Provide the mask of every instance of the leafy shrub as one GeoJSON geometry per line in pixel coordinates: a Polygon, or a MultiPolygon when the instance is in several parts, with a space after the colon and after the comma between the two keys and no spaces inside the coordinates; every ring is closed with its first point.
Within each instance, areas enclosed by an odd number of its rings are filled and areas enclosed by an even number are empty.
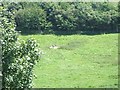
{"type": "Polygon", "coordinates": [[[56,31],[54,32],[58,31],[62,32],[66,31],[69,32],[75,30],[75,26],[74,23],[75,19],[72,15],[74,14],[72,13],[73,7],[70,7],[69,3],[62,3],[58,2],[60,3],[40,3],[41,8],[45,10],[47,14],[47,20],[52,23],[53,27],[52,26],[53,31],[56,31]],[[68,9],[69,7],[69,11],[68,9]]]}
{"type": "Polygon", "coordinates": [[[18,11],[15,20],[16,18],[17,30],[22,30],[22,32],[41,33],[39,32],[48,33],[61,32],[65,33],[74,32],[80,31],[78,32],[90,32],[88,33],[94,32],[98,32],[102,33],[112,31],[112,32],[116,32],[116,28],[118,16],[117,13],[116,3],[106,2],[88,2],[90,3],[82,2],[77,3],[75,2],[55,2],[57,3],[49,2],[50,3],[43,2],[37,3],[21,2],[23,3],[18,3],[22,6],[23,10],[18,11]]]}
{"type": "Polygon", "coordinates": [[[39,33],[44,32],[44,34],[47,30],[47,32],[52,29],[51,28],[52,24],[49,22],[47,22],[46,17],[46,12],[43,10],[37,7],[32,7],[30,8],[26,8],[18,11],[18,13],[16,15],[15,19],[17,27],[17,30],[19,30],[23,32],[24,33],[31,33],[29,32],[34,33],[39,33]]]}
{"type": "MultiPolygon", "coordinates": [[[[118,30],[120,30],[120,1],[118,2],[118,30]]],[[[119,31],[120,32],[120,31],[119,31]]]]}
{"type": "Polygon", "coordinates": [[[55,32],[58,31],[62,32],[67,31],[68,33],[72,31],[88,32],[90,33],[94,32],[98,32],[102,33],[111,31],[116,32],[116,26],[115,26],[117,23],[117,14],[116,7],[113,6],[114,3],[105,2],[101,3],[93,2],[89,3],[83,2],[75,3],[77,2],[72,3],[68,2],[66,3],[60,2],[58,3],[40,3],[41,8],[45,10],[47,13],[47,20],[52,23],[53,27],[53,29],[55,32]]]}
{"type": "Polygon", "coordinates": [[[2,87],[5,89],[16,90],[18,88],[30,88],[32,87],[33,69],[34,65],[39,61],[40,54],[40,50],[38,48],[38,44],[32,39],[30,39],[26,41],[19,41],[18,34],[14,29],[15,29],[15,26],[13,22],[9,22],[9,20],[3,12],[7,10],[5,8],[0,6],[0,11],[1,15],[0,20],[1,26],[0,24],[0,29],[2,37],[0,40],[0,42],[2,45],[2,64],[3,68],[2,75],[3,73],[2,83],[2,87]]]}
{"type": "Polygon", "coordinates": [[[117,13],[116,8],[111,4],[113,3],[97,3],[99,2],[95,3],[94,2],[92,3],[76,3],[75,5],[76,9],[74,10],[76,10],[75,17],[77,18],[76,22],[77,28],[83,31],[83,32],[96,33],[112,32],[117,32],[116,27],[117,23],[118,11],[117,13]]]}
{"type": "Polygon", "coordinates": [[[54,30],[63,31],[70,31],[74,30],[74,25],[73,21],[75,21],[71,19],[67,14],[68,13],[63,11],[59,11],[55,10],[57,11],[53,11],[49,17],[52,24],[53,24],[53,28],[54,30]]]}

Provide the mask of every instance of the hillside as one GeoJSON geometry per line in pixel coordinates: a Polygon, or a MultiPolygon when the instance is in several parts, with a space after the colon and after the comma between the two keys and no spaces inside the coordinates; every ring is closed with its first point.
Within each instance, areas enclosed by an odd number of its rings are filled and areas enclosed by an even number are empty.
{"type": "Polygon", "coordinates": [[[40,45],[40,47],[44,53],[42,56],[41,61],[35,66],[35,70],[34,72],[37,76],[37,78],[33,80],[34,86],[34,87],[39,88],[37,87],[56,88],[61,88],[59,87],[66,88],[86,88],[90,87],[94,88],[94,87],[98,88],[102,87],[107,88],[105,87],[113,88],[117,87],[118,83],[118,38],[118,34],[104,34],[102,35],[96,35],[92,36],[82,35],[60,36],[50,35],[35,35],[21,36],[22,39],[33,38],[35,38],[40,45]],[[55,45],[59,47],[58,49],[48,48],[53,45],[55,45]]]}

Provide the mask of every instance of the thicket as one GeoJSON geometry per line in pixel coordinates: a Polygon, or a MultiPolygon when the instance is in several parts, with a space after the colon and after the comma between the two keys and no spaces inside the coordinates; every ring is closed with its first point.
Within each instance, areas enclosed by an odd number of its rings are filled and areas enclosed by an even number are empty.
{"type": "Polygon", "coordinates": [[[120,30],[120,2],[119,0],[118,7],[118,17],[119,15],[118,20],[118,26],[120,30]]]}
{"type": "Polygon", "coordinates": [[[20,89],[31,88],[32,86],[32,80],[34,75],[33,72],[33,68],[35,64],[39,61],[39,58],[41,54],[39,48],[38,50],[38,45],[35,40],[31,39],[27,40],[28,41],[23,41],[19,40],[18,34],[19,33],[15,31],[14,15],[14,8],[13,10],[9,9],[9,3],[0,3],[0,29],[1,35],[0,42],[2,46],[2,69],[3,67],[2,74],[2,86],[3,90],[15,90],[20,89]]]}
{"type": "Polygon", "coordinates": [[[118,32],[118,20],[117,22],[118,16],[118,10],[117,3],[113,2],[60,2],[52,3],[54,2],[48,3],[44,2],[32,3],[28,3],[30,2],[24,3],[25,2],[18,4],[22,6],[22,10],[17,12],[20,13],[16,15],[16,23],[19,30],[22,27],[24,28],[21,30],[36,31],[44,31],[54,33],[58,31],[59,32],[78,32],[76,31],[83,32],[90,32],[88,33],[96,32],[101,33],[118,32]],[[43,23],[41,20],[39,21],[40,17],[43,20],[45,21],[43,23]],[[30,20],[35,18],[36,16],[37,20],[30,20]],[[35,28],[29,28],[32,26],[37,27],[35,28]],[[39,27],[43,27],[41,29],[37,28],[39,27]],[[34,8],[34,10],[32,9],[30,9],[30,8],[34,8]],[[38,24],[41,22],[42,22],[42,24],[38,24]],[[37,10],[35,9],[37,6],[37,10]],[[37,12],[38,10],[39,12],[39,13],[37,12]],[[24,25],[23,26],[19,26],[22,25],[24,25]],[[47,28],[45,27],[46,25],[47,27],[47,28]],[[47,22],[47,26],[46,24],[47,22]],[[29,10],[28,9],[29,7],[29,10]],[[42,15],[44,16],[41,16],[42,15]],[[39,25],[36,25],[37,24],[39,25]]]}
{"type": "Polygon", "coordinates": [[[24,9],[18,11],[15,18],[16,22],[17,28],[18,29],[22,31],[22,33],[45,33],[46,31],[46,33],[50,31],[51,29],[52,24],[46,20],[46,14],[44,10],[37,7],[33,7],[24,9]]]}

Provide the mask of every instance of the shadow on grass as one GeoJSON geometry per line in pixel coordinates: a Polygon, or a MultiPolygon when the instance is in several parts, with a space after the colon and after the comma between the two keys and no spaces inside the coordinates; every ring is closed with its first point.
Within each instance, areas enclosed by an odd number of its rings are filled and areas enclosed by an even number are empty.
{"type": "MultiPolygon", "coordinates": [[[[108,34],[116,33],[120,33],[120,31],[115,31],[117,30],[113,31],[114,30],[110,31],[57,31],[49,32],[35,31],[30,31],[24,30],[26,31],[22,32],[19,30],[21,35],[35,35],[39,34],[44,35],[52,34],[60,36],[63,35],[95,35],[108,34]]],[[[18,31],[17,29],[16,31],[18,31]]]]}
{"type": "Polygon", "coordinates": [[[116,31],[110,31],[102,32],[98,32],[86,31],[82,32],[84,31],[77,31],[75,32],[56,32],[53,34],[58,35],[75,35],[73,34],[82,35],[96,35],[107,34],[116,33],[120,33],[120,32],[116,31]]]}

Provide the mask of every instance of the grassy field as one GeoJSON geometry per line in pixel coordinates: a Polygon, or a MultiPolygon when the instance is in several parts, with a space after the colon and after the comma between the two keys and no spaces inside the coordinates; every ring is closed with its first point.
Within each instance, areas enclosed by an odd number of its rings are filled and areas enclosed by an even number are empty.
{"type": "Polygon", "coordinates": [[[48,35],[36,35],[20,36],[22,40],[23,39],[32,38],[36,39],[39,44],[41,49],[44,53],[40,61],[35,67],[34,73],[38,76],[33,81],[34,86],[32,87],[39,88],[101,88],[99,87],[106,88],[117,88],[118,86],[118,34],[104,34],[102,35],[95,35],[91,36],[85,35],[69,35],[64,36],[48,35]],[[56,45],[61,48],[56,49],[52,49],[48,48],[52,45],[56,45]]]}

